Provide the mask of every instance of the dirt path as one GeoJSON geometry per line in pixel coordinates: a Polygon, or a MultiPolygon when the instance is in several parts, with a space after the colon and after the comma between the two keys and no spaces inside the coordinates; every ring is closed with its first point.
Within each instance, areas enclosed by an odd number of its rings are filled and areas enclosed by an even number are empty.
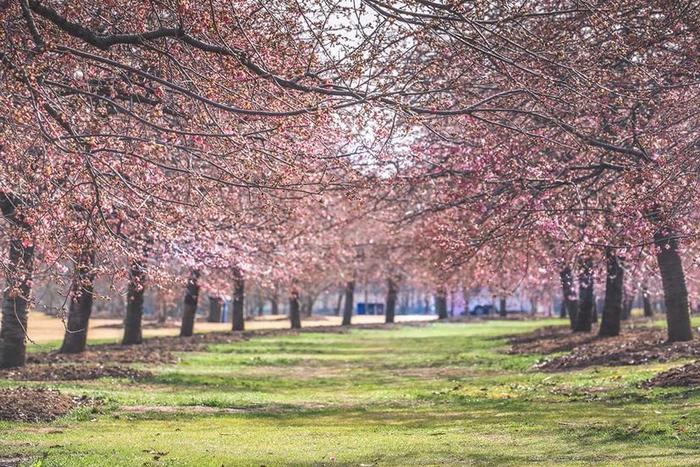
{"type": "MultiPolygon", "coordinates": [[[[50,316],[37,312],[32,312],[29,317],[28,336],[32,342],[41,343],[55,342],[62,339],[65,329],[64,321],[60,318],[50,316]]],[[[91,320],[88,334],[90,339],[112,339],[116,342],[122,337],[122,319],[113,319],[95,318],[91,320]]],[[[251,330],[285,329],[289,328],[289,320],[284,316],[267,316],[253,320],[246,321],[246,329],[251,330]]],[[[150,321],[144,321],[143,337],[170,336],[177,336],[179,332],[179,322],[171,322],[164,325],[157,325],[150,321]]],[[[342,317],[332,316],[313,316],[311,319],[302,319],[302,327],[317,327],[340,326],[342,317]]],[[[195,332],[201,333],[230,331],[231,323],[211,323],[199,321],[195,325],[195,332]]],[[[384,316],[373,316],[362,315],[353,317],[353,324],[383,324],[384,316]]],[[[400,315],[396,317],[397,322],[431,321],[437,317],[433,315],[400,315]]]]}

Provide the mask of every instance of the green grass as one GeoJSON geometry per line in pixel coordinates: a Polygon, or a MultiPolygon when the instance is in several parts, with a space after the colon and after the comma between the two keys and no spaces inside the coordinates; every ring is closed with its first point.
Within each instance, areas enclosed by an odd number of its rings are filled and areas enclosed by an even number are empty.
{"type": "MultiPolygon", "coordinates": [[[[540,356],[507,356],[504,336],[560,321],[491,322],[468,324],[442,324],[386,330],[359,330],[346,334],[305,333],[295,336],[270,337],[210,347],[207,352],[183,353],[178,365],[147,367],[155,377],[138,383],[116,379],[52,384],[63,392],[99,397],[105,402],[98,410],[80,409],[50,424],[0,423],[0,459],[21,456],[31,465],[190,465],[194,466],[265,465],[581,465],[591,463],[613,465],[699,465],[700,453],[700,391],[693,389],[643,389],[638,384],[657,372],[682,363],[652,364],[634,367],[597,368],[565,373],[542,373],[531,369],[540,356]]],[[[17,386],[17,382],[0,381],[1,386],[17,386]]]]}

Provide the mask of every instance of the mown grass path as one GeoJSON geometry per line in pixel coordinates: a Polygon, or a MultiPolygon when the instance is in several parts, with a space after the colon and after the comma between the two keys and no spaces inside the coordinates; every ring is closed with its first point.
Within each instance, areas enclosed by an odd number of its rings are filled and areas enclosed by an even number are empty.
{"type": "MultiPolygon", "coordinates": [[[[50,384],[63,392],[101,397],[105,402],[98,410],[82,409],[47,425],[0,422],[0,460],[20,457],[38,465],[190,465],[194,466],[265,465],[580,465],[590,463],[617,465],[696,465],[700,464],[700,392],[696,389],[642,389],[638,384],[657,372],[683,362],[632,367],[598,368],[566,373],[540,373],[530,368],[541,357],[505,355],[505,335],[527,331],[557,321],[511,322],[490,321],[485,323],[441,324],[385,330],[358,330],[346,334],[316,333],[259,338],[233,344],[211,346],[206,353],[182,353],[180,364],[148,368],[155,376],[139,382],[115,379],[50,384]]],[[[1,386],[15,386],[20,383],[0,380],[1,386]]]]}

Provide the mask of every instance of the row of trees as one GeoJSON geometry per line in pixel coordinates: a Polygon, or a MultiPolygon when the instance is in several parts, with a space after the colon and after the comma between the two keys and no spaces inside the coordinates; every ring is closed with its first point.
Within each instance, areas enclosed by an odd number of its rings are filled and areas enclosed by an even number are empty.
{"type": "MultiPolygon", "coordinates": [[[[697,6],[692,2],[608,2],[540,1],[449,4],[419,0],[383,1],[206,2],[138,3],[120,0],[97,4],[44,0],[15,0],[0,6],[1,155],[0,203],[6,252],[0,366],[23,365],[27,316],[33,279],[41,276],[65,285],[68,311],[65,351],[84,348],[84,333],[92,306],[95,277],[110,277],[115,287],[128,283],[124,343],[138,343],[145,286],[186,289],[183,335],[192,333],[193,311],[201,285],[243,296],[245,279],[273,288],[289,300],[293,326],[298,324],[299,295],[322,284],[344,282],[350,298],[357,273],[370,274],[387,283],[387,304],[395,303],[398,286],[408,280],[434,289],[441,313],[446,290],[483,284],[503,296],[522,288],[541,301],[561,287],[574,330],[590,331],[595,278],[606,278],[601,335],[617,334],[623,290],[635,283],[664,293],[671,341],[690,339],[689,296],[695,296],[699,160],[697,6]]],[[[234,326],[242,327],[242,313],[236,308],[234,326]]],[[[346,298],[345,321],[353,309],[346,298]]]]}

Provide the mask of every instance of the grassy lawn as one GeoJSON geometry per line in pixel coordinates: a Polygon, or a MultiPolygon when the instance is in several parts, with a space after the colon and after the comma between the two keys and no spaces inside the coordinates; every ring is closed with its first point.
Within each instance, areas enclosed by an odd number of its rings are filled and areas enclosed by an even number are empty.
{"type": "MultiPolygon", "coordinates": [[[[543,373],[530,369],[540,356],[507,356],[504,336],[560,321],[492,322],[469,324],[437,324],[388,330],[360,330],[345,334],[304,333],[299,335],[257,338],[244,342],[210,347],[207,352],[182,354],[180,364],[145,368],[155,373],[151,379],[137,382],[115,379],[51,384],[63,392],[101,397],[105,402],[98,410],[80,409],[55,422],[43,424],[0,423],[0,459],[21,455],[34,465],[189,465],[196,466],[247,465],[496,465],[517,464],[700,465],[700,392],[696,389],[642,389],[638,384],[658,372],[683,362],[612,368],[599,368],[563,373],[543,373]]],[[[15,386],[19,383],[0,380],[1,386],[15,386]]]]}

